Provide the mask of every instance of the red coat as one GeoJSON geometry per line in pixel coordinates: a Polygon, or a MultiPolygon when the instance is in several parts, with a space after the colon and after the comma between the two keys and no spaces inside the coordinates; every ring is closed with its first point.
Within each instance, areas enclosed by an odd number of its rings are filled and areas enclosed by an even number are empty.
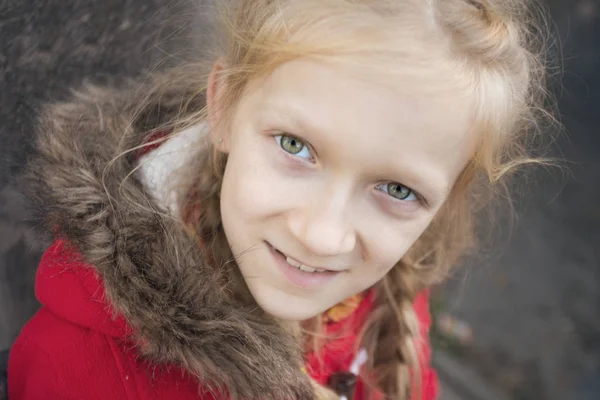
{"type": "MultiPolygon", "coordinates": [[[[59,241],[49,248],[43,257],[37,274],[36,294],[43,307],[25,327],[12,349],[9,364],[9,400],[67,400],[74,399],[146,400],[163,399],[194,400],[213,397],[198,395],[198,384],[181,370],[175,367],[157,375],[150,365],[138,360],[127,338],[131,331],[123,318],[112,319],[110,307],[106,302],[102,283],[93,269],[73,260],[73,255],[61,250],[64,244],[59,241]]],[[[324,363],[320,366],[317,355],[308,355],[306,366],[316,380],[324,385],[331,374],[337,371],[347,371],[353,358],[356,336],[352,335],[332,342],[326,346],[320,356],[324,363]]],[[[434,400],[437,396],[437,383],[434,371],[428,365],[430,349],[427,344],[424,348],[422,388],[424,400],[434,400]]],[[[356,326],[356,332],[371,308],[372,296],[368,296],[347,320],[329,327],[331,333],[343,323],[350,323],[356,326]]],[[[427,334],[430,323],[427,294],[417,297],[415,308],[421,324],[423,335],[427,334]]]]}

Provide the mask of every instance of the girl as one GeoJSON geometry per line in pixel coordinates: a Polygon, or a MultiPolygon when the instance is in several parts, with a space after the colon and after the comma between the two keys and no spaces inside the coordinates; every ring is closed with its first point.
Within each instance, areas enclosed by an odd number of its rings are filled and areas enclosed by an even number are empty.
{"type": "Polygon", "coordinates": [[[41,261],[35,290],[43,307],[24,329],[12,350],[9,371],[10,400],[47,399],[318,399],[355,398],[436,399],[436,377],[429,364],[427,288],[444,277],[472,242],[473,214],[485,188],[493,187],[505,173],[528,160],[519,144],[539,102],[543,73],[526,11],[516,0],[237,0],[218,4],[224,33],[206,81],[194,62],[119,90],[88,87],[68,103],[53,105],[42,116],[36,155],[29,165],[30,190],[56,239],[41,261]]]}

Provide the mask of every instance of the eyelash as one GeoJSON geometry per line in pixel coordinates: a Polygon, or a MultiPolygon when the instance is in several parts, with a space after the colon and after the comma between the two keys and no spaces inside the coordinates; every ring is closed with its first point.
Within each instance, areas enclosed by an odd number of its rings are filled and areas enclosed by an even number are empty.
{"type": "MultiPolygon", "coordinates": [[[[300,158],[304,160],[312,161],[314,160],[313,151],[310,146],[301,139],[289,134],[282,134],[275,135],[274,138],[281,150],[285,151],[289,156],[300,158]],[[299,152],[306,150],[309,152],[310,158],[306,158],[298,156],[298,153],[295,154],[284,149],[282,145],[282,141],[284,137],[294,140],[302,144],[302,148],[299,152]]],[[[391,182],[379,183],[375,188],[380,191],[387,195],[392,201],[409,202],[417,201],[422,205],[426,205],[427,203],[423,197],[420,194],[409,187],[404,185],[400,183],[389,181],[391,182]],[[405,199],[399,199],[393,196],[386,190],[380,188],[387,185],[397,185],[409,190],[411,195],[415,196],[415,200],[408,201],[405,199]]]]}

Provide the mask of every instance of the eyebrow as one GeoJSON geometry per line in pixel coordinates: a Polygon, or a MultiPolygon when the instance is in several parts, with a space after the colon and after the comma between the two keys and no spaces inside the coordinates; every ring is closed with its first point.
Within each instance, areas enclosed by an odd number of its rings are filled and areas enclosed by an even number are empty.
{"type": "MultiPolygon", "coordinates": [[[[427,204],[432,205],[443,202],[447,197],[451,191],[451,185],[446,184],[446,180],[434,171],[429,172],[424,174],[422,168],[411,167],[408,163],[404,163],[397,168],[386,168],[386,173],[394,177],[403,177],[397,180],[388,178],[389,180],[406,186],[422,195],[427,204]]],[[[311,139],[322,137],[327,137],[327,130],[310,122],[308,118],[304,118],[305,112],[288,99],[280,99],[276,102],[272,101],[265,102],[261,114],[261,118],[275,118],[276,121],[290,128],[293,132],[287,132],[293,135],[298,134],[300,138],[311,139]]],[[[310,140],[311,143],[315,140],[310,140]]]]}
{"type": "Polygon", "coordinates": [[[296,130],[303,132],[313,132],[318,136],[325,136],[326,129],[321,128],[310,122],[308,118],[298,117],[306,114],[300,108],[289,101],[282,101],[286,106],[269,101],[264,103],[264,106],[262,115],[270,118],[275,117],[279,122],[296,130]]]}
{"type": "Polygon", "coordinates": [[[412,168],[407,167],[402,169],[402,174],[405,178],[401,181],[398,181],[398,183],[405,185],[421,194],[428,205],[432,206],[443,202],[449,194],[451,190],[445,179],[437,177],[437,174],[433,173],[429,173],[423,174],[422,170],[418,171],[412,168]]]}

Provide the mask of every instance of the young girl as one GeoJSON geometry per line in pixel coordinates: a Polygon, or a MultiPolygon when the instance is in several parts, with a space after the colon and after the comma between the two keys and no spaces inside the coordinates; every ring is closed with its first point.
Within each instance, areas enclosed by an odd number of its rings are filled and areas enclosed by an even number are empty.
{"type": "Polygon", "coordinates": [[[525,8],[517,0],[237,0],[218,4],[224,33],[208,79],[204,79],[199,64],[190,63],[119,90],[88,87],[70,102],[51,106],[41,119],[37,151],[29,166],[30,190],[56,239],[43,257],[37,276],[36,294],[43,307],[24,329],[12,350],[9,369],[9,399],[382,399],[436,399],[436,377],[430,366],[428,287],[441,280],[473,241],[473,215],[486,188],[493,188],[508,171],[528,160],[519,144],[538,103],[543,73],[525,8]]]}

